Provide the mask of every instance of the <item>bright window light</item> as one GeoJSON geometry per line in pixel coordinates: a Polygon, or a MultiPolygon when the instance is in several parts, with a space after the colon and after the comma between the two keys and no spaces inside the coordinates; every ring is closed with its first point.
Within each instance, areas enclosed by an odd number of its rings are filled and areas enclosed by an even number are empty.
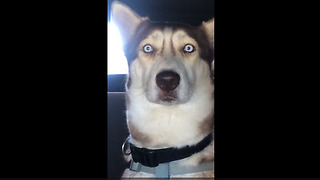
{"type": "Polygon", "coordinates": [[[127,61],[124,55],[124,53],[122,49],[122,42],[120,34],[116,26],[115,26],[112,22],[108,24],[108,35],[107,41],[108,45],[107,48],[108,48],[107,52],[108,60],[108,74],[128,74],[128,66],[127,61]]]}

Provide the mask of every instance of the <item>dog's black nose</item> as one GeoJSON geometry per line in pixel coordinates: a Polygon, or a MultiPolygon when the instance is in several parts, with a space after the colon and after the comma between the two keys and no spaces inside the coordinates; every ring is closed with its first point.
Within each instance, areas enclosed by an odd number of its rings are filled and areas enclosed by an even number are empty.
{"type": "Polygon", "coordinates": [[[180,80],[180,76],[176,73],[172,71],[164,71],[160,73],[156,76],[156,83],[159,88],[163,90],[170,91],[174,90],[179,84],[180,80]]]}

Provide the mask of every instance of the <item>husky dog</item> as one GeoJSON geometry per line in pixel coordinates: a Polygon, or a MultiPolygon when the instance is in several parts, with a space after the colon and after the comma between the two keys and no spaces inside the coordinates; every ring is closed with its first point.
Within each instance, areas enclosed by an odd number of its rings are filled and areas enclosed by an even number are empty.
{"type": "Polygon", "coordinates": [[[111,18],[118,28],[123,40],[124,50],[129,66],[129,73],[126,86],[127,108],[127,123],[130,135],[122,147],[127,160],[131,162],[130,168],[124,171],[122,178],[153,177],[171,178],[178,177],[213,177],[214,144],[213,139],[214,93],[213,76],[213,53],[214,19],[210,20],[197,27],[184,24],[152,22],[147,18],[142,18],[125,5],[116,1],[112,5],[111,18]]]}

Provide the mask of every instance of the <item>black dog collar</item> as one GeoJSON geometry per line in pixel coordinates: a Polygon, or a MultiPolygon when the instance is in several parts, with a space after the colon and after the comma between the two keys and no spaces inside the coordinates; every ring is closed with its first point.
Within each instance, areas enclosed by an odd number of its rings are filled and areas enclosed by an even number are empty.
{"type": "Polygon", "coordinates": [[[171,148],[159,149],[153,150],[145,148],[139,148],[130,143],[130,148],[132,157],[134,162],[136,162],[140,163],[145,166],[151,167],[155,167],[159,165],[161,163],[165,163],[169,162],[186,158],[192,155],[201,151],[209,145],[212,141],[212,134],[210,134],[207,136],[201,141],[195,145],[190,146],[186,146],[178,149],[176,148],[171,148]]]}

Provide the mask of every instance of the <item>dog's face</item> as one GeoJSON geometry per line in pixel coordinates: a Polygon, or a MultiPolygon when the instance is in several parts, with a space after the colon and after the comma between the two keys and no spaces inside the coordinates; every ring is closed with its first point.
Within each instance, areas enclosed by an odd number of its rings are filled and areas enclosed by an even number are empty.
{"type": "Polygon", "coordinates": [[[173,105],[182,104],[190,101],[191,97],[195,96],[208,86],[213,86],[212,81],[212,76],[211,65],[213,58],[213,19],[197,27],[179,24],[161,23],[150,23],[148,19],[144,19],[140,17],[123,4],[117,3],[113,3],[112,19],[118,27],[123,39],[125,54],[129,63],[129,80],[127,86],[128,90],[133,92],[137,95],[144,95],[149,102],[164,105],[173,105]]]}

